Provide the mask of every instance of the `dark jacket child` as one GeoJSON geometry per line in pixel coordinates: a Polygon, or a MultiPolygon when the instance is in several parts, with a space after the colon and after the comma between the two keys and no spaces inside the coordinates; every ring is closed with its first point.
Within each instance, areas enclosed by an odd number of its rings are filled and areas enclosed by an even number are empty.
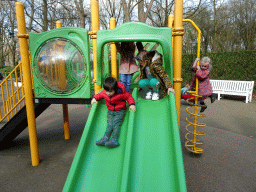
{"type": "Polygon", "coordinates": [[[105,146],[109,148],[114,148],[119,146],[120,145],[118,141],[121,126],[125,115],[126,107],[126,101],[127,101],[130,107],[128,108],[134,112],[136,112],[135,101],[130,93],[125,90],[125,86],[121,83],[116,81],[116,79],[112,77],[109,77],[104,80],[103,86],[104,90],[99,93],[95,95],[94,96],[90,104],[97,103],[97,101],[101,99],[105,99],[108,110],[107,115],[107,127],[106,131],[104,135],[100,140],[96,142],[96,145],[103,146],[105,146]],[[112,132],[113,132],[111,140],[109,140],[112,132]]]}

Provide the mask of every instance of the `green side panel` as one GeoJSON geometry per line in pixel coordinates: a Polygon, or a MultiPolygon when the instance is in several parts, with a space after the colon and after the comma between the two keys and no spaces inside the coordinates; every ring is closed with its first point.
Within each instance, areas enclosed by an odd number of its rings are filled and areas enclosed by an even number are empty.
{"type": "Polygon", "coordinates": [[[137,110],[136,113],[131,112],[127,112],[122,126],[119,140],[120,144],[119,148],[112,149],[96,146],[95,142],[102,137],[106,129],[107,122],[106,117],[107,109],[104,103],[93,105],[89,116],[79,145],[63,190],[64,192],[89,191],[123,192],[134,191],[159,191],[163,192],[168,191],[183,192],[187,191],[186,186],[180,139],[175,103],[175,99],[173,94],[158,101],[153,101],[145,100],[137,96],[137,89],[134,89],[133,96],[135,98],[137,110]]]}
{"type": "MultiPolygon", "coordinates": [[[[101,57],[104,45],[105,44],[111,42],[133,41],[138,42],[136,41],[147,42],[156,42],[162,46],[162,51],[164,63],[163,65],[165,68],[167,73],[172,80],[172,61],[171,55],[172,56],[171,52],[172,42],[172,29],[168,27],[163,27],[159,28],[150,26],[146,24],[138,22],[130,22],[123,24],[114,29],[106,30],[101,30],[97,32],[97,58],[102,58],[101,57]]],[[[102,67],[102,59],[97,59],[97,84],[100,85],[103,83],[103,76],[102,67]]]]}
{"type": "Polygon", "coordinates": [[[104,79],[110,76],[111,76],[111,72],[109,58],[109,49],[108,44],[105,44],[104,49],[104,56],[103,61],[104,63],[103,76],[104,79]]]}
{"type": "Polygon", "coordinates": [[[35,98],[91,98],[91,88],[90,84],[91,80],[90,47],[88,32],[86,29],[70,27],[64,27],[41,33],[30,33],[29,38],[31,54],[31,59],[33,74],[35,93],[35,98]]]}

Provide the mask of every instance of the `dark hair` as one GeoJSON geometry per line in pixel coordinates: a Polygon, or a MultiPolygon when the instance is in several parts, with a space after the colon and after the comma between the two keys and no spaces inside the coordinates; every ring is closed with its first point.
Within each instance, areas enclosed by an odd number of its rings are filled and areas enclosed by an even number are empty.
{"type": "Polygon", "coordinates": [[[135,50],[135,46],[134,42],[130,41],[132,42],[127,41],[129,42],[124,41],[126,42],[121,42],[121,49],[127,51],[134,51],[135,50]]]}
{"type": "Polygon", "coordinates": [[[112,92],[110,91],[114,91],[116,92],[118,88],[117,85],[117,80],[115,78],[111,77],[108,77],[104,80],[103,87],[106,91],[112,92]]]}

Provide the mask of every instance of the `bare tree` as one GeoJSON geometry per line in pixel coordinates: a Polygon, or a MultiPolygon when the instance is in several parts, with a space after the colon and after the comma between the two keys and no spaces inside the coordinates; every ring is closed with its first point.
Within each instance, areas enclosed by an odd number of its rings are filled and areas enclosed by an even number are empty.
{"type": "Polygon", "coordinates": [[[148,19],[149,19],[151,25],[159,27],[167,26],[168,24],[168,16],[173,12],[174,0],[156,0],[153,5],[150,12],[149,13],[148,19]]]}
{"type": "Polygon", "coordinates": [[[148,16],[150,10],[153,4],[154,0],[150,0],[150,1],[148,4],[146,0],[139,0],[135,1],[129,0],[121,0],[121,4],[123,9],[124,18],[124,22],[130,22],[132,17],[133,12],[136,6],[137,7],[138,5],[138,17],[140,22],[146,22],[146,20],[148,16]],[[147,11],[144,11],[145,10],[147,11]]]}
{"type": "Polygon", "coordinates": [[[256,19],[256,4],[255,0],[230,0],[230,14],[232,14],[234,30],[236,31],[236,37],[240,39],[242,43],[242,44],[237,46],[244,47],[245,50],[254,50],[256,47],[256,19]]]}
{"type": "Polygon", "coordinates": [[[147,3],[143,0],[138,0],[138,15],[139,21],[145,23],[150,11],[153,4],[154,0],[152,0],[148,3],[147,3]],[[144,9],[146,9],[146,12],[144,12],[144,9]],[[147,4],[147,6],[144,5],[147,4]]]}
{"type": "Polygon", "coordinates": [[[104,29],[109,29],[109,21],[111,17],[115,18],[117,25],[121,24],[123,20],[124,20],[122,7],[120,2],[111,0],[101,0],[100,3],[100,19],[101,25],[103,28],[104,29]]]}
{"type": "MultiPolygon", "coordinates": [[[[16,50],[17,44],[17,38],[15,37],[16,21],[16,16],[14,6],[15,1],[7,0],[9,1],[5,1],[5,3],[3,11],[6,16],[4,21],[3,19],[3,26],[4,26],[6,30],[2,31],[5,33],[4,37],[5,45],[4,45],[8,51],[7,52],[9,62],[14,66],[15,64],[16,66],[17,60],[16,62],[17,56],[16,50]],[[11,60],[10,58],[11,56],[11,60]]],[[[5,58],[4,60],[6,60],[5,58]]]]}
{"type": "Polygon", "coordinates": [[[83,5],[83,0],[78,0],[80,1],[74,0],[76,7],[80,20],[80,26],[81,28],[85,28],[85,17],[87,17],[87,15],[85,13],[83,5]]]}

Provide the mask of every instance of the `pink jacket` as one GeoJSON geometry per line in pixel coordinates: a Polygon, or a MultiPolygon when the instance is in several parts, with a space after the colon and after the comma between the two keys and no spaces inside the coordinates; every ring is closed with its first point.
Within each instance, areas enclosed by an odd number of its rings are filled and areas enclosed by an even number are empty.
{"type": "Polygon", "coordinates": [[[135,49],[135,45],[133,48],[132,46],[130,50],[125,50],[121,49],[121,47],[120,43],[115,43],[116,45],[117,51],[120,53],[121,57],[120,65],[119,69],[119,73],[122,74],[132,74],[138,71],[138,67],[135,60],[133,60],[134,56],[135,49]]]}
{"type": "Polygon", "coordinates": [[[212,87],[210,83],[209,75],[210,75],[210,69],[202,70],[201,69],[196,72],[196,71],[197,69],[196,65],[195,67],[191,67],[191,71],[195,72],[197,73],[195,75],[191,83],[190,88],[191,89],[195,88],[196,86],[196,77],[198,77],[198,94],[201,96],[206,96],[206,97],[211,95],[213,91],[212,92],[212,87]]]}

